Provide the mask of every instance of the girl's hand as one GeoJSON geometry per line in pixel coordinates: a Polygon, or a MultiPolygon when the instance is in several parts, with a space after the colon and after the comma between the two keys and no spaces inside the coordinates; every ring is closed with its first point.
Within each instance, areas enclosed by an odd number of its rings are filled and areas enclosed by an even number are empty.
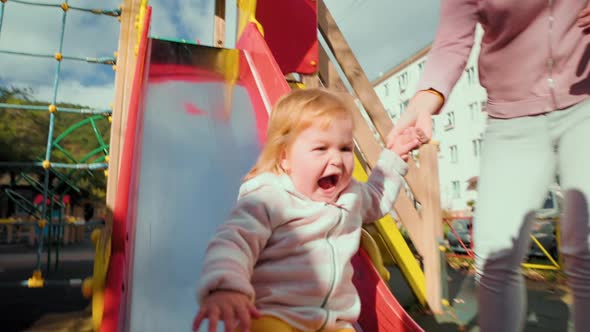
{"type": "Polygon", "coordinates": [[[400,156],[403,160],[407,161],[410,152],[423,144],[427,143],[429,140],[420,128],[411,127],[404,130],[402,134],[397,136],[388,146],[389,149],[400,156]]]}
{"type": "Polygon", "coordinates": [[[578,14],[577,26],[582,28],[586,28],[590,27],[590,4],[589,4],[578,14]]]}
{"type": "Polygon", "coordinates": [[[217,324],[220,320],[224,322],[226,332],[232,332],[237,331],[238,325],[241,332],[249,332],[251,324],[251,318],[259,318],[260,314],[247,295],[238,292],[230,291],[215,291],[206,298],[193,322],[193,331],[198,331],[201,324],[207,318],[209,322],[208,327],[208,332],[217,332],[217,324]]]}
{"type": "Polygon", "coordinates": [[[442,107],[442,101],[440,97],[425,91],[419,91],[410,101],[405,111],[401,114],[400,118],[386,138],[386,144],[388,148],[407,128],[414,127],[421,129],[426,137],[430,139],[432,135],[432,115],[442,107]]]}

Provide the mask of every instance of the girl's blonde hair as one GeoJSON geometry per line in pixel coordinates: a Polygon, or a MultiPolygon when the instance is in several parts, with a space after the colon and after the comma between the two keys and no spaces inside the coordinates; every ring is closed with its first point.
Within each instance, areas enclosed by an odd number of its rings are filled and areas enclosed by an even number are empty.
{"type": "Polygon", "coordinates": [[[337,94],[322,88],[294,90],[280,98],[275,105],[270,116],[267,134],[266,143],[263,148],[256,163],[243,180],[250,179],[260,174],[267,172],[278,174],[285,173],[280,165],[282,154],[287,151],[301,132],[314,124],[326,129],[333,119],[339,117],[346,117],[352,119],[352,115],[354,104],[348,94],[337,94]]]}

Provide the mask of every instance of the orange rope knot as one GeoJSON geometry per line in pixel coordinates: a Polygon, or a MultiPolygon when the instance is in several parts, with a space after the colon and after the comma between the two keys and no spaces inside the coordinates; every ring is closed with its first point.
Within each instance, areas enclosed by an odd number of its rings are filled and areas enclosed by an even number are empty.
{"type": "Polygon", "coordinates": [[[63,59],[63,55],[59,52],[55,53],[54,57],[57,61],[61,61],[63,59]]]}
{"type": "Polygon", "coordinates": [[[69,8],[69,5],[67,3],[63,3],[62,2],[61,7],[64,12],[67,12],[69,8]]]}
{"type": "Polygon", "coordinates": [[[49,114],[50,113],[56,113],[58,109],[57,109],[56,105],[52,104],[51,103],[48,107],[49,114]]]}

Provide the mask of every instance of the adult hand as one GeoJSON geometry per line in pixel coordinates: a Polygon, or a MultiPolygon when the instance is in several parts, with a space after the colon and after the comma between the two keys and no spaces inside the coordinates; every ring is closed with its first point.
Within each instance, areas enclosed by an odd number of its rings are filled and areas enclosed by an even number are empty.
{"type": "Polygon", "coordinates": [[[397,154],[405,161],[407,161],[409,157],[409,153],[413,150],[428,142],[428,140],[421,129],[413,127],[405,129],[403,133],[394,140],[391,145],[390,150],[397,154]]]}
{"type": "Polygon", "coordinates": [[[386,147],[391,148],[394,143],[407,128],[414,127],[421,129],[428,140],[432,137],[432,114],[439,110],[442,105],[442,101],[440,97],[429,92],[419,91],[410,101],[405,111],[401,114],[400,118],[388,135],[386,139],[386,147]]]}
{"type": "Polygon", "coordinates": [[[208,327],[209,332],[217,332],[217,324],[220,320],[224,322],[226,332],[232,332],[236,331],[239,325],[241,332],[246,332],[250,331],[251,322],[251,318],[259,318],[260,314],[247,295],[238,292],[230,291],[215,291],[208,296],[204,301],[193,323],[193,331],[198,331],[201,324],[207,318],[209,322],[208,327]]]}
{"type": "Polygon", "coordinates": [[[578,14],[577,26],[582,28],[586,28],[590,27],[590,3],[578,14]]]}

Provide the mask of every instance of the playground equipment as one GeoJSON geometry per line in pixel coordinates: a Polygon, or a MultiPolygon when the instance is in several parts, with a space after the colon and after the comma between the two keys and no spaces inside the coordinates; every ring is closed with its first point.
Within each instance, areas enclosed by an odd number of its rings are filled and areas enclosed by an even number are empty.
{"type": "Polygon", "coordinates": [[[60,4],[43,3],[17,0],[0,2],[0,34],[2,30],[2,22],[5,15],[9,15],[14,6],[39,6],[53,8],[61,13],[61,27],[56,52],[52,54],[25,52],[0,48],[0,53],[12,56],[43,58],[50,58],[56,60],[52,97],[47,105],[0,103],[0,108],[9,111],[44,111],[49,113],[49,125],[45,152],[37,160],[18,162],[0,162],[0,169],[10,170],[19,174],[12,180],[13,184],[25,183],[31,187],[36,195],[42,197],[40,204],[32,203],[32,197],[25,197],[10,186],[1,193],[15,204],[26,218],[21,216],[0,220],[0,224],[9,232],[14,233],[15,229],[28,231],[29,243],[37,243],[37,260],[35,269],[31,277],[22,284],[29,287],[41,287],[48,284],[61,284],[59,280],[44,280],[42,269],[42,255],[45,250],[47,255],[46,273],[50,273],[52,250],[56,256],[54,270],[58,268],[60,244],[70,240],[72,233],[79,233],[79,227],[91,227],[102,224],[102,221],[85,222],[77,218],[64,215],[69,204],[64,198],[73,193],[81,191],[75,184],[77,180],[96,171],[106,170],[109,156],[109,146],[105,139],[107,133],[101,132],[100,127],[107,127],[112,111],[108,109],[96,109],[64,107],[57,103],[60,82],[62,61],[86,62],[92,64],[114,66],[117,56],[95,57],[79,57],[62,54],[66,27],[66,19],[71,11],[75,11],[118,18],[122,12],[119,8],[111,9],[86,8],[69,5],[67,0],[60,4]],[[84,130],[92,133],[97,143],[96,147],[77,158],[64,144],[73,132],[84,130]],[[86,117],[60,133],[55,132],[57,113],[73,113],[86,117]],[[30,175],[41,169],[44,174],[40,182],[30,175]]]}
{"type": "MultiPolygon", "coordinates": [[[[285,75],[293,88],[322,85],[332,89],[346,90],[346,81],[377,131],[376,136],[360,112],[355,113],[356,168],[354,176],[358,181],[364,181],[376,161],[384,136],[393,125],[323,1],[310,0],[280,2],[268,0],[238,1],[237,43],[233,50],[148,38],[151,11],[145,0],[126,0],[119,11],[106,11],[119,17],[121,22],[113,111],[89,110],[95,116],[112,115],[111,137],[108,151],[97,151],[109,156],[107,203],[113,210],[102,233],[95,235],[97,251],[92,282],[85,282],[85,290],[92,288],[94,329],[100,331],[187,329],[197,308],[194,297],[194,286],[205,245],[230,208],[242,175],[253,162],[264,139],[267,117],[273,102],[289,89],[285,75]],[[296,21],[299,25],[284,25],[296,21]]],[[[421,331],[387,288],[388,273],[382,261],[394,262],[401,270],[418,302],[436,312],[442,311],[444,272],[439,245],[442,235],[438,187],[436,158],[438,146],[434,143],[421,147],[417,161],[411,160],[408,178],[408,193],[403,192],[395,208],[422,260],[420,264],[389,215],[369,228],[361,249],[353,262],[359,273],[354,278],[362,298],[361,324],[366,331],[421,331]]],[[[225,16],[224,0],[216,2],[215,46],[224,46],[225,16]]],[[[78,168],[99,169],[107,165],[101,161],[93,163],[75,162],[78,168]]],[[[47,155],[37,166],[47,165],[46,173],[64,165],[52,163],[47,155]]],[[[50,111],[60,110],[54,100],[50,111]]],[[[53,196],[48,187],[43,199],[53,196]]],[[[71,6],[60,6],[65,14],[71,6]]]]}
{"type": "MultiPolygon", "coordinates": [[[[144,20],[128,114],[119,120],[126,119],[126,135],[121,149],[115,193],[110,198],[113,208],[111,247],[103,310],[100,319],[101,331],[135,330],[186,329],[197,309],[193,294],[195,281],[206,243],[231,206],[241,177],[254,160],[264,138],[268,111],[276,99],[290,89],[284,76],[294,72],[304,78],[292,86],[321,84],[337,89],[336,65],[326,58],[333,55],[382,137],[392,125],[366,77],[356,78],[362,71],[322,2],[304,0],[285,3],[266,1],[238,1],[238,36],[235,49],[226,49],[148,38],[151,9],[147,8],[144,20]],[[317,34],[318,23],[324,39],[332,45],[320,49],[317,34]],[[282,24],[294,19],[293,13],[297,13],[298,27],[282,24]]],[[[437,242],[441,233],[438,188],[424,183],[436,183],[436,144],[430,144],[420,149],[420,168],[412,161],[408,181],[414,193],[411,198],[404,195],[396,207],[424,260],[427,278],[390,216],[376,223],[375,233],[385,253],[390,253],[402,270],[419,302],[435,311],[441,308],[441,254],[437,242]],[[414,197],[422,203],[420,215],[416,209],[414,197]]],[[[420,330],[387,289],[383,277],[387,277],[385,269],[370,262],[368,252],[378,257],[379,250],[364,248],[354,260],[355,267],[362,272],[356,281],[363,299],[362,324],[370,331],[420,330]]],[[[375,162],[380,145],[359,112],[357,116],[357,179],[362,180],[375,162]]],[[[215,44],[222,45],[225,18],[224,7],[217,5],[215,44]]]]}

